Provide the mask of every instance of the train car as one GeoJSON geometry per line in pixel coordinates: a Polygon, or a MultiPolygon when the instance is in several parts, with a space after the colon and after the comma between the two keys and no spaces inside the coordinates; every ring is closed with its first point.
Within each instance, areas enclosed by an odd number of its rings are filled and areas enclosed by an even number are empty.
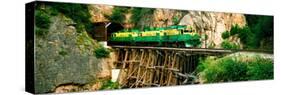
{"type": "Polygon", "coordinates": [[[201,42],[200,40],[200,36],[196,33],[192,31],[192,28],[187,29],[187,26],[174,26],[176,25],[172,26],[159,28],[146,29],[145,31],[134,30],[128,31],[119,31],[111,34],[111,36],[109,40],[113,45],[124,45],[143,46],[156,46],[175,47],[195,47],[200,46],[201,42]]]}

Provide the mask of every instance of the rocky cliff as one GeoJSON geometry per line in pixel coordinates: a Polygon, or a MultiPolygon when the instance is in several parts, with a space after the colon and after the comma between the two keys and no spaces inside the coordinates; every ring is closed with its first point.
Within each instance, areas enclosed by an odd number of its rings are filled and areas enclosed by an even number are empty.
{"type": "Polygon", "coordinates": [[[99,66],[101,60],[96,58],[93,51],[97,43],[89,37],[86,32],[81,33],[77,33],[75,27],[71,26],[72,23],[75,23],[72,20],[62,15],[58,15],[60,16],[55,16],[51,18],[51,22],[48,34],[43,37],[36,37],[35,42],[35,56],[36,54],[35,61],[35,89],[36,93],[48,92],[52,92],[57,87],[61,85],[72,84],[77,84],[81,85],[89,83],[96,79],[96,73],[100,70],[99,66]]]}
{"type": "Polygon", "coordinates": [[[111,15],[112,13],[113,6],[106,5],[102,5],[103,4],[99,5],[89,5],[88,7],[90,11],[89,12],[91,15],[92,16],[91,19],[92,22],[101,22],[108,21],[108,19],[103,15],[111,15]]]}
{"type": "MultiPolygon", "coordinates": [[[[180,21],[179,25],[190,25],[194,27],[195,31],[199,32],[202,35],[207,35],[206,40],[203,40],[203,42],[202,47],[205,48],[205,47],[209,48],[213,47],[216,48],[220,48],[220,44],[221,44],[223,40],[221,36],[223,32],[228,31],[231,29],[231,26],[236,24],[242,27],[246,25],[246,19],[244,15],[243,14],[227,13],[206,12],[194,11],[189,11],[180,21]]],[[[235,38],[231,41],[239,43],[239,39],[235,38]]]]}

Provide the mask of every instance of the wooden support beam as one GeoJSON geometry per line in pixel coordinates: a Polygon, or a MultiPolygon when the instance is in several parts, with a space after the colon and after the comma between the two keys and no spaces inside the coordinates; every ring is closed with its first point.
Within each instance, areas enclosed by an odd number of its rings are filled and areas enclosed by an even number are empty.
{"type": "Polygon", "coordinates": [[[161,50],[155,50],[137,49],[133,48],[135,49],[123,49],[125,50],[120,49],[119,54],[119,58],[115,63],[121,64],[122,66],[121,71],[120,71],[118,81],[120,80],[120,75],[123,75],[122,79],[122,83],[122,87],[126,87],[135,88],[147,86],[162,86],[167,85],[167,86],[171,85],[182,84],[184,79],[181,77],[179,78],[173,74],[175,74],[175,72],[184,73],[188,73],[194,71],[197,65],[199,54],[194,54],[194,52],[179,51],[161,50]]]}
{"type": "MultiPolygon", "coordinates": [[[[174,65],[176,61],[176,58],[177,54],[174,54],[172,62],[171,68],[174,68],[174,65]]],[[[172,71],[170,71],[169,74],[168,82],[167,85],[169,86],[171,81],[172,75],[172,71]]]]}
{"type": "MultiPolygon", "coordinates": [[[[161,74],[160,79],[160,85],[163,85],[164,81],[164,74],[165,76],[164,70],[161,70],[160,76],[161,74]]],[[[168,58],[168,53],[169,52],[165,51],[165,56],[163,66],[165,69],[166,65],[168,58]]]]}
{"type": "MultiPolygon", "coordinates": [[[[118,79],[117,80],[119,82],[121,81],[121,85],[123,83],[123,80],[121,79],[121,76],[124,73],[124,70],[126,66],[126,63],[123,63],[123,65],[122,68],[121,68],[120,73],[119,72],[118,79]],[[121,80],[122,80],[122,81],[121,80]]],[[[124,59],[125,62],[127,60],[128,54],[130,52],[128,50],[125,50],[125,58],[124,59]]]]}

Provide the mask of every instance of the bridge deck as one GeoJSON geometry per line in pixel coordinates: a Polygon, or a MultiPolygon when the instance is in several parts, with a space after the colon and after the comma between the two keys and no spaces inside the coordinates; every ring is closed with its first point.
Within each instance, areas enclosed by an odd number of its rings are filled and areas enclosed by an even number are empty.
{"type": "Polygon", "coordinates": [[[140,46],[110,46],[113,48],[131,49],[145,49],[160,50],[167,50],[171,51],[171,50],[175,51],[179,51],[194,52],[201,53],[199,52],[204,53],[228,53],[243,52],[250,52],[265,53],[273,54],[273,51],[265,50],[249,50],[233,49],[218,49],[202,48],[182,48],[166,47],[156,47],[140,46]]]}

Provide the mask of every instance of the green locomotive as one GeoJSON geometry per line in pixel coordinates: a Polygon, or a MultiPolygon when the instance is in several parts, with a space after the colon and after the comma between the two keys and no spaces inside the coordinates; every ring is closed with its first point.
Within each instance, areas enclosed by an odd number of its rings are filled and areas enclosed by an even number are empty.
{"type": "Polygon", "coordinates": [[[200,46],[201,43],[199,34],[193,32],[192,27],[183,26],[177,25],[173,25],[173,26],[158,28],[152,28],[144,29],[144,31],[134,30],[124,30],[116,32],[111,34],[111,36],[109,40],[109,43],[113,45],[125,45],[144,46],[157,46],[176,47],[196,47],[200,46]]]}

